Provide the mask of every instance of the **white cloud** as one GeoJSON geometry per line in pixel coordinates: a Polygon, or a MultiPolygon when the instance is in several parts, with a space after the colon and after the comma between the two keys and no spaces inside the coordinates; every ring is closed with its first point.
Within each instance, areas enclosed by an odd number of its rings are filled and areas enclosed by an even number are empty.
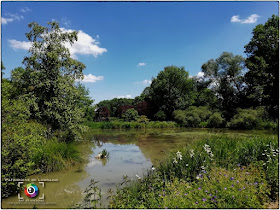
{"type": "Polygon", "coordinates": [[[117,96],[117,98],[127,98],[128,99],[132,97],[131,95],[125,95],[123,96],[117,96]]]}
{"type": "Polygon", "coordinates": [[[241,22],[241,23],[245,23],[250,24],[251,23],[255,23],[260,16],[256,14],[253,14],[246,19],[241,22]]]}
{"type": "Polygon", "coordinates": [[[138,63],[137,67],[138,65],[138,67],[145,66],[147,64],[143,62],[139,62],[141,63],[138,63]]]}
{"type": "Polygon", "coordinates": [[[97,76],[90,74],[86,75],[84,75],[84,79],[82,80],[75,80],[78,82],[93,83],[99,80],[103,80],[105,78],[102,76],[97,76]]]}
{"type": "MultiPolygon", "coordinates": [[[[67,42],[66,47],[68,47],[72,58],[77,58],[77,54],[84,55],[92,55],[95,57],[99,56],[97,55],[101,55],[105,52],[107,52],[107,50],[108,49],[99,47],[100,43],[96,40],[91,37],[91,36],[80,30],[78,32],[78,41],[71,45],[68,43],[67,42]]],[[[70,30],[64,29],[62,28],[63,31],[68,32],[72,32],[73,30],[68,29],[70,30]]]]}
{"type": "Polygon", "coordinates": [[[260,16],[256,14],[252,14],[252,15],[248,17],[245,19],[241,19],[240,20],[239,15],[232,16],[231,18],[231,22],[239,22],[243,24],[247,24],[256,23],[258,18],[260,17],[260,16]]]}
{"type": "Polygon", "coordinates": [[[32,11],[31,10],[31,9],[27,7],[25,7],[20,10],[20,11],[24,13],[32,11]]]}
{"type": "Polygon", "coordinates": [[[8,24],[9,22],[13,22],[14,20],[18,20],[18,21],[24,18],[22,15],[15,14],[9,13],[7,13],[4,15],[8,17],[1,17],[1,23],[4,24],[8,24]]]}
{"type": "Polygon", "coordinates": [[[204,76],[204,72],[198,72],[197,77],[199,78],[204,76]]]}
{"type": "Polygon", "coordinates": [[[19,41],[12,39],[13,40],[8,40],[9,43],[11,47],[15,50],[23,49],[24,50],[29,50],[29,49],[31,46],[31,42],[19,41]]]}
{"type": "Polygon", "coordinates": [[[12,22],[15,20],[12,18],[3,18],[2,16],[1,21],[1,23],[4,24],[9,24],[7,23],[12,22]]]}
{"type": "MultiPolygon", "coordinates": [[[[77,59],[77,55],[92,55],[95,57],[99,56],[97,55],[102,55],[105,51],[106,53],[108,49],[99,47],[100,43],[94,39],[89,35],[80,30],[78,32],[78,41],[76,42],[72,45],[68,43],[64,45],[69,49],[71,56],[73,59],[77,59]]],[[[20,41],[14,40],[9,40],[10,46],[14,49],[22,49],[27,50],[31,47],[31,42],[20,41]]],[[[63,32],[73,32],[73,30],[61,28],[63,32]]]]}
{"type": "Polygon", "coordinates": [[[239,20],[239,15],[236,15],[231,17],[231,22],[241,22],[240,18],[239,20]]]}

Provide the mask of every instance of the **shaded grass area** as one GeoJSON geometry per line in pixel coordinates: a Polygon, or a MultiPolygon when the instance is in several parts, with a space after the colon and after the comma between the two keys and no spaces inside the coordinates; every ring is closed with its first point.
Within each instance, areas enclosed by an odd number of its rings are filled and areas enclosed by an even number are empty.
{"type": "Polygon", "coordinates": [[[205,139],[194,142],[190,147],[182,149],[176,153],[172,153],[167,161],[162,162],[153,170],[148,171],[146,175],[131,183],[129,180],[125,180],[126,187],[119,187],[111,203],[111,208],[264,208],[266,203],[277,198],[279,193],[279,171],[278,173],[279,163],[278,138],[273,136],[263,136],[256,137],[234,138],[213,136],[205,139]]]}

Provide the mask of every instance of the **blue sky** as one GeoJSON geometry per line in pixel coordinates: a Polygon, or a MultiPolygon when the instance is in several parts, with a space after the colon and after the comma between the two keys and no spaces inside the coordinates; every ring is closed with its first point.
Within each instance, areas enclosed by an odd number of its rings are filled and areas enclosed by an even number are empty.
{"type": "Polygon", "coordinates": [[[222,52],[226,51],[245,56],[243,47],[250,41],[252,29],[258,24],[265,23],[272,14],[278,15],[278,2],[168,2],[6,2],[2,2],[2,14],[1,18],[2,36],[2,60],[6,68],[4,77],[10,77],[11,70],[22,65],[23,58],[28,55],[29,44],[24,34],[29,31],[27,24],[34,21],[45,26],[50,20],[57,20],[65,30],[79,30],[79,39],[77,44],[70,49],[71,55],[86,65],[84,72],[85,76],[83,83],[90,91],[90,95],[96,102],[117,97],[134,97],[140,95],[144,88],[149,84],[152,77],[156,77],[159,72],[169,65],[184,66],[191,76],[196,76],[201,70],[202,64],[213,58],[217,58],[222,52]]]}

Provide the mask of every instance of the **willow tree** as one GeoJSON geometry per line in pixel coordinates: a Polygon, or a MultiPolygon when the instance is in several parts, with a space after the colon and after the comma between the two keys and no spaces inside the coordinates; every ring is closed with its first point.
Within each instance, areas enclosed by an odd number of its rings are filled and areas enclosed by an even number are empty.
{"type": "Polygon", "coordinates": [[[66,131],[68,139],[76,136],[78,125],[81,121],[83,116],[82,108],[79,105],[83,96],[77,87],[75,87],[75,79],[79,79],[83,77],[82,71],[85,69],[85,64],[71,58],[69,49],[64,46],[68,43],[72,45],[77,39],[77,31],[69,32],[62,30],[57,22],[49,22],[47,27],[42,26],[35,22],[31,22],[28,26],[31,30],[25,35],[31,43],[31,47],[29,50],[30,55],[24,58],[23,63],[26,66],[24,70],[15,69],[12,73],[12,80],[17,87],[22,90],[25,97],[32,98],[34,103],[31,109],[32,117],[45,124],[50,125],[51,129],[55,130],[66,131]]]}

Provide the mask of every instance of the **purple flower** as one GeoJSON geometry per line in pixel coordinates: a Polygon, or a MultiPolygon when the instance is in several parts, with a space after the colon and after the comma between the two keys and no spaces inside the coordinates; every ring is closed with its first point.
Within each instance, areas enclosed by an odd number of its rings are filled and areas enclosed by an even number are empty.
{"type": "Polygon", "coordinates": [[[206,193],[208,193],[208,190],[205,190],[206,193]]]}
{"type": "Polygon", "coordinates": [[[245,187],[242,188],[245,189],[245,187]]]}
{"type": "Polygon", "coordinates": [[[198,190],[201,190],[201,187],[199,187],[198,190]]]}
{"type": "Polygon", "coordinates": [[[239,190],[240,191],[241,191],[240,187],[239,190]]]}
{"type": "Polygon", "coordinates": [[[233,187],[234,187],[234,184],[230,185],[233,187]]]}
{"type": "Polygon", "coordinates": [[[168,207],[165,207],[165,209],[168,209],[168,207]]]}
{"type": "Polygon", "coordinates": [[[165,196],[165,194],[162,195],[165,196]]]}
{"type": "Polygon", "coordinates": [[[221,175],[221,172],[218,173],[221,175]]]}
{"type": "Polygon", "coordinates": [[[161,207],[161,205],[158,205],[158,207],[161,207]]]}
{"type": "Polygon", "coordinates": [[[240,164],[238,164],[236,165],[240,167],[240,164]]]}
{"type": "Polygon", "coordinates": [[[219,182],[218,178],[216,181],[219,182]]]}
{"type": "Polygon", "coordinates": [[[179,192],[176,193],[179,194],[179,192]]]}
{"type": "Polygon", "coordinates": [[[198,204],[198,202],[195,202],[195,204],[198,204]]]}
{"type": "Polygon", "coordinates": [[[204,201],[206,201],[206,198],[201,199],[204,201]]]}
{"type": "Polygon", "coordinates": [[[165,191],[165,189],[162,190],[165,191]]]}
{"type": "Polygon", "coordinates": [[[238,183],[239,183],[239,180],[235,181],[238,183]]]}
{"type": "Polygon", "coordinates": [[[246,196],[246,200],[248,197],[249,196],[246,196]]]}
{"type": "Polygon", "coordinates": [[[212,194],[209,194],[209,196],[212,196],[212,194]]]}
{"type": "Polygon", "coordinates": [[[235,196],[232,196],[233,199],[235,196]]]}
{"type": "Polygon", "coordinates": [[[227,190],[227,187],[223,188],[226,190],[227,190]]]}
{"type": "Polygon", "coordinates": [[[255,182],[254,185],[257,185],[258,183],[259,182],[255,182]]]}
{"type": "Polygon", "coordinates": [[[233,178],[235,177],[231,177],[231,180],[235,179],[233,178]]]}
{"type": "Polygon", "coordinates": [[[188,193],[185,193],[185,195],[188,195],[188,193]]]}

